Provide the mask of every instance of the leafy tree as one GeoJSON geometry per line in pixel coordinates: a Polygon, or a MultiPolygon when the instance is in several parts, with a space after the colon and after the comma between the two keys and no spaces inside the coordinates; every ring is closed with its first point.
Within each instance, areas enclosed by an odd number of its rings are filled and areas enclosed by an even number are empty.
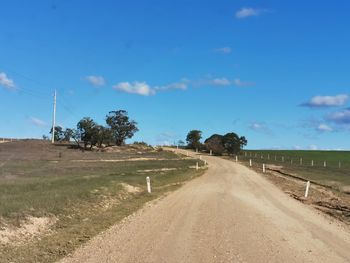
{"type": "Polygon", "coordinates": [[[108,128],[101,125],[97,125],[96,128],[97,139],[97,143],[99,147],[102,147],[102,144],[106,144],[107,142],[108,146],[113,140],[113,134],[111,130],[111,129],[108,128]]]}
{"type": "Polygon", "coordinates": [[[232,132],[233,133],[228,133],[223,136],[223,145],[225,149],[228,154],[237,154],[241,149],[240,139],[238,135],[237,134],[232,132]]]}
{"type": "Polygon", "coordinates": [[[86,149],[88,144],[90,143],[90,149],[97,143],[98,131],[96,126],[98,125],[91,119],[92,118],[86,117],[84,118],[78,122],[77,127],[77,129],[80,135],[80,137],[84,144],[84,149],[86,149]]]}
{"type": "Polygon", "coordinates": [[[119,110],[117,111],[111,111],[106,117],[106,122],[107,124],[110,128],[113,134],[113,136],[115,140],[116,145],[120,146],[124,144],[126,139],[131,139],[138,130],[138,129],[136,125],[138,124],[134,121],[129,119],[127,111],[123,110],[119,110]]]}
{"type": "MultiPolygon", "coordinates": [[[[62,141],[64,137],[64,133],[62,127],[60,126],[55,126],[54,140],[55,142],[62,141]]],[[[51,127],[50,132],[51,135],[53,130],[53,129],[51,127]]]]}
{"type": "Polygon", "coordinates": [[[218,155],[222,155],[225,152],[229,154],[235,154],[239,153],[242,149],[243,147],[247,145],[247,141],[245,137],[244,136],[240,137],[235,133],[231,132],[224,135],[224,136],[217,134],[212,135],[212,136],[205,140],[205,145],[208,150],[212,150],[214,154],[218,155]]]}
{"type": "Polygon", "coordinates": [[[241,135],[240,140],[241,149],[243,149],[243,147],[247,145],[248,142],[246,138],[244,137],[246,136],[242,136],[241,135]]]}
{"type": "Polygon", "coordinates": [[[207,150],[212,151],[214,155],[221,155],[224,153],[225,149],[223,143],[223,136],[218,134],[215,134],[205,140],[205,145],[207,149],[207,150]]]}
{"type": "Polygon", "coordinates": [[[201,147],[201,145],[200,141],[202,137],[202,131],[196,130],[191,130],[187,135],[186,140],[188,144],[188,147],[192,149],[197,149],[201,147]]]}
{"type": "Polygon", "coordinates": [[[69,128],[65,128],[67,129],[63,132],[63,141],[67,141],[68,142],[72,139],[74,132],[74,130],[69,128]]]}

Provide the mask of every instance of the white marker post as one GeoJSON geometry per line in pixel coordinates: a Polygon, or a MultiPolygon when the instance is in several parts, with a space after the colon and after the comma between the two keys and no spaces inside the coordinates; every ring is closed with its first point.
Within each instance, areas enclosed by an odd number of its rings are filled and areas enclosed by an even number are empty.
{"type": "Polygon", "coordinates": [[[263,173],[267,172],[266,171],[266,168],[264,163],[263,165],[263,173]]]}
{"type": "Polygon", "coordinates": [[[235,161],[238,162],[238,156],[236,154],[235,161]]]}
{"type": "Polygon", "coordinates": [[[314,164],[314,160],[311,161],[311,165],[313,168],[314,164]]]}
{"type": "Polygon", "coordinates": [[[324,163],[324,167],[327,167],[327,164],[325,160],[324,163]]]}
{"type": "Polygon", "coordinates": [[[202,156],[200,154],[199,159],[202,160],[202,156]]]}
{"type": "Polygon", "coordinates": [[[196,164],[196,170],[200,169],[199,168],[198,161],[196,164]]]}
{"type": "Polygon", "coordinates": [[[250,167],[252,167],[252,160],[250,158],[249,163],[250,167]]]}
{"type": "Polygon", "coordinates": [[[204,159],[204,164],[207,165],[207,161],[205,160],[204,159]]]}
{"type": "Polygon", "coordinates": [[[198,153],[198,148],[196,148],[196,153],[198,153]]]}
{"type": "Polygon", "coordinates": [[[301,157],[300,159],[300,165],[304,164],[303,163],[303,159],[301,157]]]}
{"type": "Polygon", "coordinates": [[[147,187],[148,194],[149,193],[151,193],[151,186],[150,177],[146,177],[147,187]]]}
{"type": "Polygon", "coordinates": [[[210,156],[212,156],[212,150],[210,150],[210,156]]]}
{"type": "Polygon", "coordinates": [[[304,197],[307,198],[309,193],[310,183],[310,181],[307,181],[305,193],[304,197]]]}

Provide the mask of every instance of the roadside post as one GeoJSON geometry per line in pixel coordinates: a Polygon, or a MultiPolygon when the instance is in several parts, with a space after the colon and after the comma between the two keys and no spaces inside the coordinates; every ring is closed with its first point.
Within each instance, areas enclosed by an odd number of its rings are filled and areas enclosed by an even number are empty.
{"type": "Polygon", "coordinates": [[[252,167],[252,160],[250,158],[249,163],[250,167],[252,167]]]}
{"type": "Polygon", "coordinates": [[[264,163],[263,165],[263,173],[267,172],[266,171],[266,167],[264,163]]]}
{"type": "Polygon", "coordinates": [[[147,185],[147,189],[148,193],[151,193],[151,186],[150,177],[147,176],[146,179],[147,185]]]}
{"type": "Polygon", "coordinates": [[[238,156],[236,154],[235,161],[238,162],[238,156]]]}
{"type": "Polygon", "coordinates": [[[210,157],[212,154],[212,150],[210,150],[210,157]]]}
{"type": "Polygon", "coordinates": [[[311,164],[312,168],[314,165],[314,161],[312,159],[311,164]]]}
{"type": "Polygon", "coordinates": [[[198,172],[199,167],[198,162],[196,164],[196,169],[198,172]]]}
{"type": "Polygon", "coordinates": [[[304,164],[303,163],[303,159],[301,157],[300,159],[300,165],[304,164]]]}
{"type": "Polygon", "coordinates": [[[304,197],[307,198],[308,197],[310,185],[310,181],[307,181],[305,192],[305,193],[304,197]]]}
{"type": "Polygon", "coordinates": [[[325,160],[324,163],[324,167],[327,167],[327,164],[325,160]]]}

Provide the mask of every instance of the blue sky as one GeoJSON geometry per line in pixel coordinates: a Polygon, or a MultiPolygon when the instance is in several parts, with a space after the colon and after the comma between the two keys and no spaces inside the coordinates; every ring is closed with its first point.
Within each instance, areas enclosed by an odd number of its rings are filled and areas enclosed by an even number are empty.
{"type": "Polygon", "coordinates": [[[1,4],[0,29],[0,137],[40,137],[48,132],[51,123],[53,90],[58,89],[57,122],[64,127],[74,127],[82,117],[89,116],[100,123],[104,123],[104,117],[110,110],[125,109],[139,124],[140,130],[133,139],[155,144],[184,139],[190,129],[201,129],[205,138],[214,133],[235,132],[248,138],[248,148],[327,149],[350,149],[350,105],[349,101],[350,89],[349,69],[350,65],[350,30],[349,1],[279,1],[275,0],[255,1],[246,0],[186,1],[153,0],[105,1],[39,0],[35,1],[3,0],[1,4]]]}

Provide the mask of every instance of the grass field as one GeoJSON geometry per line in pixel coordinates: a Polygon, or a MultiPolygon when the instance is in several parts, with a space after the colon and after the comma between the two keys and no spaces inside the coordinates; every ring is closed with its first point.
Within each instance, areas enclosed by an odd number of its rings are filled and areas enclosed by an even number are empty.
{"type": "Polygon", "coordinates": [[[156,151],[151,149],[126,147],[116,148],[110,152],[84,152],[64,146],[53,146],[46,142],[40,141],[18,142],[0,144],[0,262],[53,262],[71,252],[78,246],[97,234],[143,206],[147,202],[179,187],[182,183],[203,173],[202,169],[198,171],[191,168],[198,160],[183,157],[167,151],[156,151]],[[146,176],[150,176],[153,190],[151,195],[146,192],[146,176]]]}
{"type": "Polygon", "coordinates": [[[291,151],[267,150],[247,150],[242,152],[239,157],[240,161],[244,162],[248,165],[249,159],[252,159],[253,165],[262,168],[262,164],[273,165],[278,169],[286,173],[292,174],[304,179],[313,181],[343,192],[350,192],[350,151],[297,151],[289,150],[291,151]]]}

